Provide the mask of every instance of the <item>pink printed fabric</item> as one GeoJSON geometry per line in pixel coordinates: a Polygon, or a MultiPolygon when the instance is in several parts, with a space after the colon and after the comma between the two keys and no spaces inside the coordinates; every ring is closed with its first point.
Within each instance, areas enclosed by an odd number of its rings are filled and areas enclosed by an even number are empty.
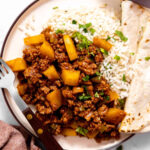
{"type": "Polygon", "coordinates": [[[34,140],[31,140],[30,147],[27,147],[26,142],[26,138],[30,137],[29,136],[28,134],[23,131],[23,133],[22,133],[15,128],[1,121],[0,122],[0,149],[5,150],[41,150],[41,149],[34,145],[34,140]]]}

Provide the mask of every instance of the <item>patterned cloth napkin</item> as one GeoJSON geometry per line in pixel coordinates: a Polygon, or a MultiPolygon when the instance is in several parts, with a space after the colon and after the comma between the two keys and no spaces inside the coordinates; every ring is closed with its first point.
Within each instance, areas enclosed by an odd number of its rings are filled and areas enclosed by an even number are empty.
{"type": "Polygon", "coordinates": [[[24,129],[17,127],[13,127],[1,121],[0,122],[0,149],[5,150],[42,150],[36,146],[35,147],[34,140],[29,134],[24,131],[24,129]]]}

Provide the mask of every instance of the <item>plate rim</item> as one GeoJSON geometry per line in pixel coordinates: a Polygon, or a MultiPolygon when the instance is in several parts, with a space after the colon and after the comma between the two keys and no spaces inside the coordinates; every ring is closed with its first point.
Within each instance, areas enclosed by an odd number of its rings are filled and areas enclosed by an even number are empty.
{"type": "MultiPolygon", "coordinates": [[[[41,0],[35,0],[32,2],[23,9],[16,18],[13,22],[9,28],[9,30],[8,30],[6,35],[2,44],[1,52],[0,53],[0,57],[2,58],[3,56],[5,47],[9,36],[13,28],[24,13],[35,4],[41,0]]],[[[26,131],[32,136],[36,138],[38,138],[28,130],[21,122],[16,116],[9,104],[8,101],[8,97],[7,99],[5,91],[6,90],[2,89],[2,94],[4,98],[6,104],[11,113],[16,120],[21,126],[22,127],[23,127],[25,131],[26,131]]],[[[122,141],[117,144],[106,149],[106,150],[110,150],[111,149],[119,146],[125,142],[126,141],[132,138],[135,134],[131,134],[131,135],[122,141]]]]}

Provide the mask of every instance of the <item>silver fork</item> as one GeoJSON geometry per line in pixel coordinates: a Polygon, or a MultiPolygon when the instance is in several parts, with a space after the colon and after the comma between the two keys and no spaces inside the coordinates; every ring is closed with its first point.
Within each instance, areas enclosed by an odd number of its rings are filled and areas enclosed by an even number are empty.
{"type": "Polygon", "coordinates": [[[0,88],[4,88],[8,90],[14,100],[30,124],[47,150],[62,150],[61,146],[60,146],[54,138],[49,132],[48,128],[45,126],[43,126],[42,122],[38,120],[38,119],[32,111],[19,95],[17,90],[14,86],[15,76],[11,69],[8,66],[0,57],[0,88]]]}

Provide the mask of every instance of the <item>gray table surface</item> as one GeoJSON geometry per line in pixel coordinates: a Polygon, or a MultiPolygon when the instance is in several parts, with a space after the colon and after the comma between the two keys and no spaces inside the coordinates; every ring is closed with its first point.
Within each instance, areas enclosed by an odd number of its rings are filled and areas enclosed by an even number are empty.
{"type": "MultiPolygon", "coordinates": [[[[7,33],[7,32],[14,20],[23,9],[34,0],[0,0],[0,20],[1,18],[0,25],[0,50],[3,43],[5,37],[7,33]]],[[[124,150],[150,150],[150,133],[146,133],[144,134],[140,134],[135,136],[128,141],[123,144],[124,150]]],[[[0,92],[0,120],[2,120],[10,124],[14,124],[16,125],[18,124],[14,118],[11,114],[6,105],[3,98],[1,91],[0,92]]]]}

